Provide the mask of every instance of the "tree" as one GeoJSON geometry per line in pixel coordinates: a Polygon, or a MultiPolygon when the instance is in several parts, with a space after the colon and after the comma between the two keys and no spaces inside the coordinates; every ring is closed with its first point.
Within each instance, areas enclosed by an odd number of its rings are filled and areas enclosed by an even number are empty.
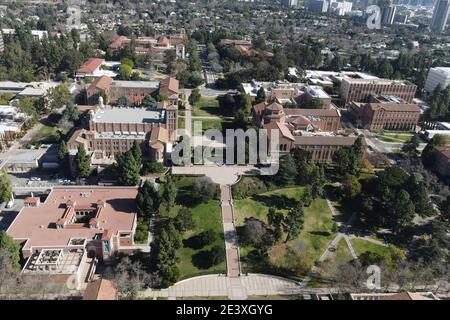
{"type": "Polygon", "coordinates": [[[415,210],[414,204],[411,200],[410,196],[406,190],[400,190],[397,194],[397,196],[392,200],[392,204],[388,208],[389,213],[391,222],[391,226],[394,231],[398,233],[411,223],[414,216],[415,210]]]}
{"type": "Polygon", "coordinates": [[[447,144],[448,142],[448,137],[444,135],[437,134],[431,139],[422,152],[421,159],[422,157],[422,162],[425,167],[433,168],[433,167],[435,163],[436,151],[436,147],[443,146],[447,144]]]}
{"type": "Polygon", "coordinates": [[[266,95],[265,91],[263,87],[259,87],[261,88],[257,91],[257,95],[255,99],[255,103],[258,104],[266,101],[267,98],[266,95]]]}
{"type": "Polygon", "coordinates": [[[217,265],[225,261],[225,258],[226,254],[225,249],[221,246],[213,246],[209,251],[209,258],[211,266],[217,265]]]}
{"type": "Polygon", "coordinates": [[[174,219],[174,224],[177,230],[184,232],[188,230],[192,230],[195,226],[195,222],[194,222],[192,213],[188,208],[184,207],[178,212],[178,213],[176,217],[174,219]]]}
{"type": "Polygon", "coordinates": [[[415,158],[418,156],[419,152],[418,150],[417,150],[420,144],[420,138],[415,135],[410,139],[403,145],[402,150],[408,157],[415,158]]]}
{"type": "Polygon", "coordinates": [[[123,97],[119,97],[116,102],[116,106],[120,108],[128,108],[132,106],[132,104],[128,99],[127,97],[121,96],[123,97]]]}
{"type": "Polygon", "coordinates": [[[304,220],[304,215],[303,204],[304,203],[300,202],[290,210],[284,219],[283,223],[284,231],[287,233],[285,242],[295,239],[299,235],[303,228],[304,220]]]}
{"type": "MultiPolygon", "coordinates": [[[[118,181],[120,185],[129,186],[134,186],[138,184],[140,180],[140,163],[138,163],[133,155],[132,149],[128,151],[117,155],[116,157],[117,167],[118,181]]],[[[137,152],[137,150],[134,151],[137,152]]]]}
{"type": "Polygon", "coordinates": [[[192,106],[198,102],[201,98],[200,90],[198,88],[194,88],[191,93],[188,100],[189,100],[189,102],[192,106]]]}
{"type": "Polygon", "coordinates": [[[12,198],[12,186],[7,173],[6,169],[2,169],[2,175],[0,179],[0,203],[6,202],[6,203],[10,201],[12,198]]]}
{"type": "Polygon", "coordinates": [[[139,167],[139,170],[142,160],[142,151],[141,147],[137,141],[134,141],[132,146],[130,150],[132,155],[133,155],[134,159],[139,167]]]}
{"type": "Polygon", "coordinates": [[[241,239],[243,243],[254,246],[254,247],[264,251],[271,245],[274,243],[274,239],[270,231],[266,226],[265,222],[255,218],[251,217],[245,219],[245,223],[242,229],[241,235],[241,239]]]}
{"type": "Polygon", "coordinates": [[[334,155],[334,159],[333,159],[336,164],[336,168],[339,174],[343,174],[347,173],[352,174],[356,174],[361,163],[364,150],[362,142],[362,138],[363,137],[359,136],[351,147],[343,147],[338,150],[334,155]]]}
{"type": "Polygon", "coordinates": [[[277,174],[275,177],[275,182],[279,185],[289,185],[294,183],[297,175],[296,165],[293,158],[291,154],[283,155],[280,159],[279,165],[279,169],[277,174]]]}
{"type": "Polygon", "coordinates": [[[19,244],[15,242],[13,238],[6,233],[6,231],[1,230],[0,233],[0,250],[3,250],[9,253],[9,262],[13,270],[18,271],[20,270],[20,248],[19,244]]]}
{"type": "Polygon", "coordinates": [[[119,78],[123,80],[129,80],[132,74],[132,68],[130,65],[122,63],[119,68],[119,78]]]}
{"type": "Polygon", "coordinates": [[[147,180],[143,185],[139,187],[138,193],[136,199],[137,205],[137,209],[138,217],[151,218],[156,211],[158,210],[160,202],[159,195],[151,182],[147,180]]]}
{"type": "Polygon", "coordinates": [[[115,266],[114,270],[114,274],[112,280],[115,285],[117,289],[119,299],[128,300],[133,300],[137,298],[139,291],[143,289],[150,284],[150,277],[145,271],[141,263],[139,262],[133,262],[129,257],[125,257],[115,266]]]}
{"type": "Polygon", "coordinates": [[[279,241],[281,239],[282,233],[282,228],[284,219],[284,215],[280,212],[275,209],[276,208],[270,207],[268,213],[267,217],[268,221],[268,224],[272,227],[274,231],[273,233],[275,241],[279,241]]]}
{"type": "Polygon", "coordinates": [[[193,198],[199,198],[202,202],[206,202],[213,198],[216,193],[217,188],[213,181],[208,177],[200,177],[195,180],[195,182],[193,188],[193,198]]]}
{"type": "Polygon", "coordinates": [[[75,156],[75,160],[74,158],[76,173],[78,178],[85,178],[89,177],[90,173],[90,161],[89,157],[86,152],[84,145],[80,144],[78,148],[77,154],[75,156]]]}
{"type": "Polygon", "coordinates": [[[326,179],[324,170],[323,166],[314,166],[311,172],[309,180],[310,180],[311,190],[311,196],[314,200],[315,199],[322,196],[325,183],[326,183],[326,179]]]}
{"type": "Polygon", "coordinates": [[[50,110],[56,110],[60,108],[65,107],[68,102],[72,99],[72,95],[66,85],[62,84],[50,89],[49,92],[48,96],[49,106],[50,110]]]}
{"type": "Polygon", "coordinates": [[[347,174],[346,174],[342,183],[343,191],[347,199],[353,199],[361,193],[362,187],[357,177],[353,175],[347,174]]]}
{"type": "Polygon", "coordinates": [[[415,174],[411,174],[406,182],[406,189],[410,195],[412,201],[413,201],[416,213],[423,217],[428,215],[434,212],[433,207],[429,199],[427,188],[423,181],[418,181],[415,174]]]}
{"type": "Polygon", "coordinates": [[[169,211],[174,207],[177,194],[177,188],[174,183],[171,176],[168,176],[167,181],[163,186],[163,190],[162,197],[166,204],[168,211],[169,211]]]}
{"type": "Polygon", "coordinates": [[[304,190],[302,195],[302,199],[301,199],[304,204],[305,207],[309,207],[312,203],[313,199],[312,189],[311,185],[306,185],[305,189],[304,190]]]}
{"type": "Polygon", "coordinates": [[[153,109],[157,108],[157,103],[154,97],[150,94],[147,94],[142,101],[141,106],[141,107],[149,109],[153,109]]]}
{"type": "Polygon", "coordinates": [[[177,255],[177,250],[181,248],[182,244],[179,232],[175,227],[171,218],[160,222],[155,232],[155,237],[152,243],[152,252],[154,252],[155,264],[156,268],[162,279],[162,283],[167,286],[172,284],[177,281],[180,275],[179,269],[177,267],[178,258],[177,255]]]}
{"type": "Polygon", "coordinates": [[[70,159],[69,150],[65,141],[63,140],[62,139],[58,153],[59,162],[63,170],[66,174],[69,174],[70,172],[70,159]]]}

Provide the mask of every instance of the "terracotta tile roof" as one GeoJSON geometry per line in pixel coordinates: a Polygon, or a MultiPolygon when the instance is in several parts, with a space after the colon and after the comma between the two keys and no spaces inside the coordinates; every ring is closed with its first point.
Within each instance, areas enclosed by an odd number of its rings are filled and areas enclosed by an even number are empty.
{"type": "Polygon", "coordinates": [[[23,249],[31,249],[32,247],[53,246],[57,247],[66,246],[71,238],[76,237],[89,239],[93,239],[96,234],[101,233],[105,230],[110,229],[115,232],[119,230],[123,231],[132,230],[137,210],[135,200],[137,193],[137,187],[110,187],[88,186],[62,186],[58,187],[54,187],[45,202],[36,207],[23,207],[7,231],[14,239],[28,239],[23,249]],[[101,211],[101,216],[98,220],[98,228],[81,227],[73,229],[67,228],[57,229],[52,225],[59,219],[63,219],[70,216],[65,204],[70,200],[75,202],[75,208],[96,208],[95,204],[100,198],[108,204],[101,211]]]}
{"type": "Polygon", "coordinates": [[[83,300],[116,300],[117,290],[114,284],[109,280],[104,279],[100,279],[92,282],[89,282],[84,293],[83,300]]]}
{"type": "Polygon", "coordinates": [[[261,103],[254,105],[253,108],[254,112],[259,113],[260,113],[267,107],[267,103],[265,102],[261,102],[261,103]]]}
{"type": "Polygon", "coordinates": [[[284,111],[287,116],[295,116],[299,115],[306,116],[316,116],[321,117],[319,116],[334,117],[340,117],[340,115],[338,111],[334,109],[305,109],[289,108],[285,108],[284,111]]]}
{"type": "Polygon", "coordinates": [[[99,67],[103,64],[104,60],[105,59],[95,58],[89,58],[77,71],[77,73],[92,73],[99,67]]]}
{"type": "Polygon", "coordinates": [[[278,122],[270,122],[266,124],[262,127],[268,131],[268,136],[272,135],[270,134],[271,130],[279,130],[281,136],[282,136],[293,141],[295,140],[295,139],[288,127],[287,128],[286,124],[278,122]]]}
{"type": "Polygon", "coordinates": [[[96,88],[100,89],[101,90],[106,91],[108,90],[110,85],[113,81],[113,79],[107,76],[102,76],[97,78],[90,84],[89,89],[96,88]]]}
{"type": "Polygon", "coordinates": [[[152,148],[157,149],[163,149],[165,144],[168,143],[169,139],[169,134],[167,129],[163,127],[157,127],[151,131],[150,144],[152,148]]]}
{"type": "Polygon", "coordinates": [[[120,36],[114,40],[109,46],[112,50],[119,49],[128,39],[128,38],[124,36],[120,36]]]}
{"type": "Polygon", "coordinates": [[[166,46],[170,44],[169,40],[168,38],[163,36],[164,37],[159,37],[158,40],[158,44],[161,45],[166,46]]]}
{"type": "Polygon", "coordinates": [[[375,110],[384,109],[388,111],[403,111],[416,112],[420,113],[421,111],[420,107],[419,106],[415,104],[397,103],[370,103],[368,104],[370,109],[375,110]]]}
{"type": "Polygon", "coordinates": [[[444,156],[450,161],[450,146],[441,146],[439,147],[439,146],[435,148],[439,151],[437,152],[441,153],[444,156]]]}
{"type": "Polygon", "coordinates": [[[270,104],[266,107],[267,110],[274,111],[279,111],[283,110],[283,106],[280,104],[276,102],[274,102],[270,104]]]}
{"type": "Polygon", "coordinates": [[[338,146],[349,146],[353,145],[357,138],[356,136],[347,136],[349,137],[341,136],[295,136],[295,145],[315,145],[338,146]]]}
{"type": "Polygon", "coordinates": [[[382,300],[434,300],[432,299],[419,294],[406,291],[404,292],[398,293],[393,295],[384,297],[382,300]]]}
{"type": "Polygon", "coordinates": [[[170,77],[163,79],[160,83],[160,87],[159,91],[161,95],[169,96],[173,94],[178,94],[179,90],[179,81],[176,79],[172,77],[170,77]]]}

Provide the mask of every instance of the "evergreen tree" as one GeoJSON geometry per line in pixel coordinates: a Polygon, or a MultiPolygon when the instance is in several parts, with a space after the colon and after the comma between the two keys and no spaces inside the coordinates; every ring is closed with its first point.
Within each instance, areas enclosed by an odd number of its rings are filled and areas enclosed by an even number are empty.
{"type": "Polygon", "coordinates": [[[131,150],[125,153],[117,155],[116,157],[118,172],[118,181],[120,185],[129,186],[135,186],[139,183],[140,179],[139,170],[140,172],[140,165],[135,159],[131,150]]]}
{"type": "Polygon", "coordinates": [[[322,196],[325,183],[326,183],[326,179],[324,170],[323,166],[314,166],[312,170],[310,175],[311,195],[312,199],[315,199],[322,196]]]}
{"type": "Polygon", "coordinates": [[[400,190],[392,200],[392,203],[388,207],[388,213],[390,217],[391,222],[391,226],[394,232],[398,233],[411,223],[415,212],[415,208],[413,203],[408,192],[404,190],[400,190]]]}
{"type": "Polygon", "coordinates": [[[411,139],[410,139],[403,145],[402,150],[408,157],[415,158],[418,156],[419,152],[418,150],[417,150],[420,144],[420,138],[414,135],[411,139]]]}
{"type": "Polygon", "coordinates": [[[89,177],[90,173],[90,160],[83,145],[82,144],[78,146],[78,151],[75,157],[75,163],[77,176],[80,178],[85,178],[89,177]]]}
{"type": "Polygon", "coordinates": [[[280,159],[278,172],[275,178],[276,183],[280,185],[289,185],[294,183],[297,175],[296,165],[293,158],[291,154],[283,155],[280,159]]]}
{"type": "Polygon", "coordinates": [[[19,271],[20,269],[20,247],[18,243],[10,236],[6,233],[6,231],[1,230],[0,233],[0,250],[4,250],[9,253],[9,256],[11,265],[14,270],[19,271]]]}
{"type": "Polygon", "coordinates": [[[70,157],[68,148],[66,142],[63,140],[60,145],[59,151],[58,154],[59,162],[63,170],[66,174],[69,174],[70,172],[70,157]]]}
{"type": "Polygon", "coordinates": [[[177,189],[174,182],[173,181],[171,176],[168,176],[167,181],[164,185],[163,190],[162,196],[164,201],[165,201],[167,208],[169,211],[174,207],[177,194],[177,189]]]}
{"type": "Polygon", "coordinates": [[[285,242],[292,240],[298,237],[303,228],[304,220],[304,216],[303,203],[299,202],[295,207],[290,210],[284,219],[283,224],[284,230],[286,234],[286,238],[285,242]]]}
{"type": "Polygon", "coordinates": [[[150,94],[147,94],[142,101],[141,106],[142,107],[148,109],[153,109],[157,108],[157,103],[154,97],[150,94]]]}
{"type": "Polygon", "coordinates": [[[273,233],[275,241],[279,241],[281,239],[282,233],[282,229],[284,217],[283,214],[272,207],[270,207],[269,210],[267,217],[268,221],[268,224],[272,227],[274,231],[273,233]]]}
{"type": "Polygon", "coordinates": [[[2,169],[2,175],[0,179],[0,203],[6,202],[6,203],[10,201],[12,198],[12,186],[7,173],[6,169],[2,169]]]}
{"type": "Polygon", "coordinates": [[[266,101],[267,98],[266,95],[265,91],[263,87],[259,87],[261,88],[257,91],[257,95],[255,99],[255,103],[258,104],[266,101]]]}
{"type": "Polygon", "coordinates": [[[140,169],[140,168],[142,161],[142,151],[141,147],[137,141],[134,141],[131,150],[131,152],[134,158],[140,169]]]}

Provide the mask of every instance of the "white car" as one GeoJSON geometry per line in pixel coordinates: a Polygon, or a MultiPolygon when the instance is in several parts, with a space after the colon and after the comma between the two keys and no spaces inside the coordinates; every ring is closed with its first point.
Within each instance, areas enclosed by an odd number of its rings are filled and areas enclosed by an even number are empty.
{"type": "Polygon", "coordinates": [[[37,177],[33,177],[29,180],[34,181],[41,181],[41,178],[37,177]]]}

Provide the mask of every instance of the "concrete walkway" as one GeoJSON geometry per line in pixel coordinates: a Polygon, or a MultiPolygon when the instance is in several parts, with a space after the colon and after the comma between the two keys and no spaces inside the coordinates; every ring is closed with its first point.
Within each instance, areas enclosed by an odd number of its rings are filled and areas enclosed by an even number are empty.
{"type": "Polygon", "coordinates": [[[225,244],[227,265],[227,273],[228,277],[235,278],[240,275],[240,265],[239,256],[238,239],[237,234],[234,223],[234,216],[231,191],[231,187],[228,185],[220,185],[221,195],[221,203],[222,219],[224,231],[225,244]]]}
{"type": "Polygon", "coordinates": [[[296,295],[306,293],[310,294],[315,293],[327,293],[327,289],[303,289],[298,282],[288,279],[269,275],[257,274],[250,274],[245,276],[241,276],[237,278],[231,278],[224,275],[208,275],[191,278],[181,281],[166,289],[158,290],[153,290],[149,289],[140,293],[141,297],[153,298],[162,297],[168,298],[187,297],[222,297],[232,299],[245,299],[251,296],[284,295],[296,295]]]}
{"type": "Polygon", "coordinates": [[[222,185],[231,185],[237,182],[241,175],[258,175],[260,171],[259,169],[253,166],[249,165],[245,166],[231,165],[221,165],[202,165],[180,166],[172,166],[172,174],[177,175],[194,175],[207,176],[211,178],[213,182],[222,185]]]}
{"type": "Polygon", "coordinates": [[[189,97],[191,94],[192,90],[188,89],[184,89],[185,95],[184,106],[185,104],[185,129],[187,132],[188,136],[192,136],[192,108],[189,102],[189,97]]]}

